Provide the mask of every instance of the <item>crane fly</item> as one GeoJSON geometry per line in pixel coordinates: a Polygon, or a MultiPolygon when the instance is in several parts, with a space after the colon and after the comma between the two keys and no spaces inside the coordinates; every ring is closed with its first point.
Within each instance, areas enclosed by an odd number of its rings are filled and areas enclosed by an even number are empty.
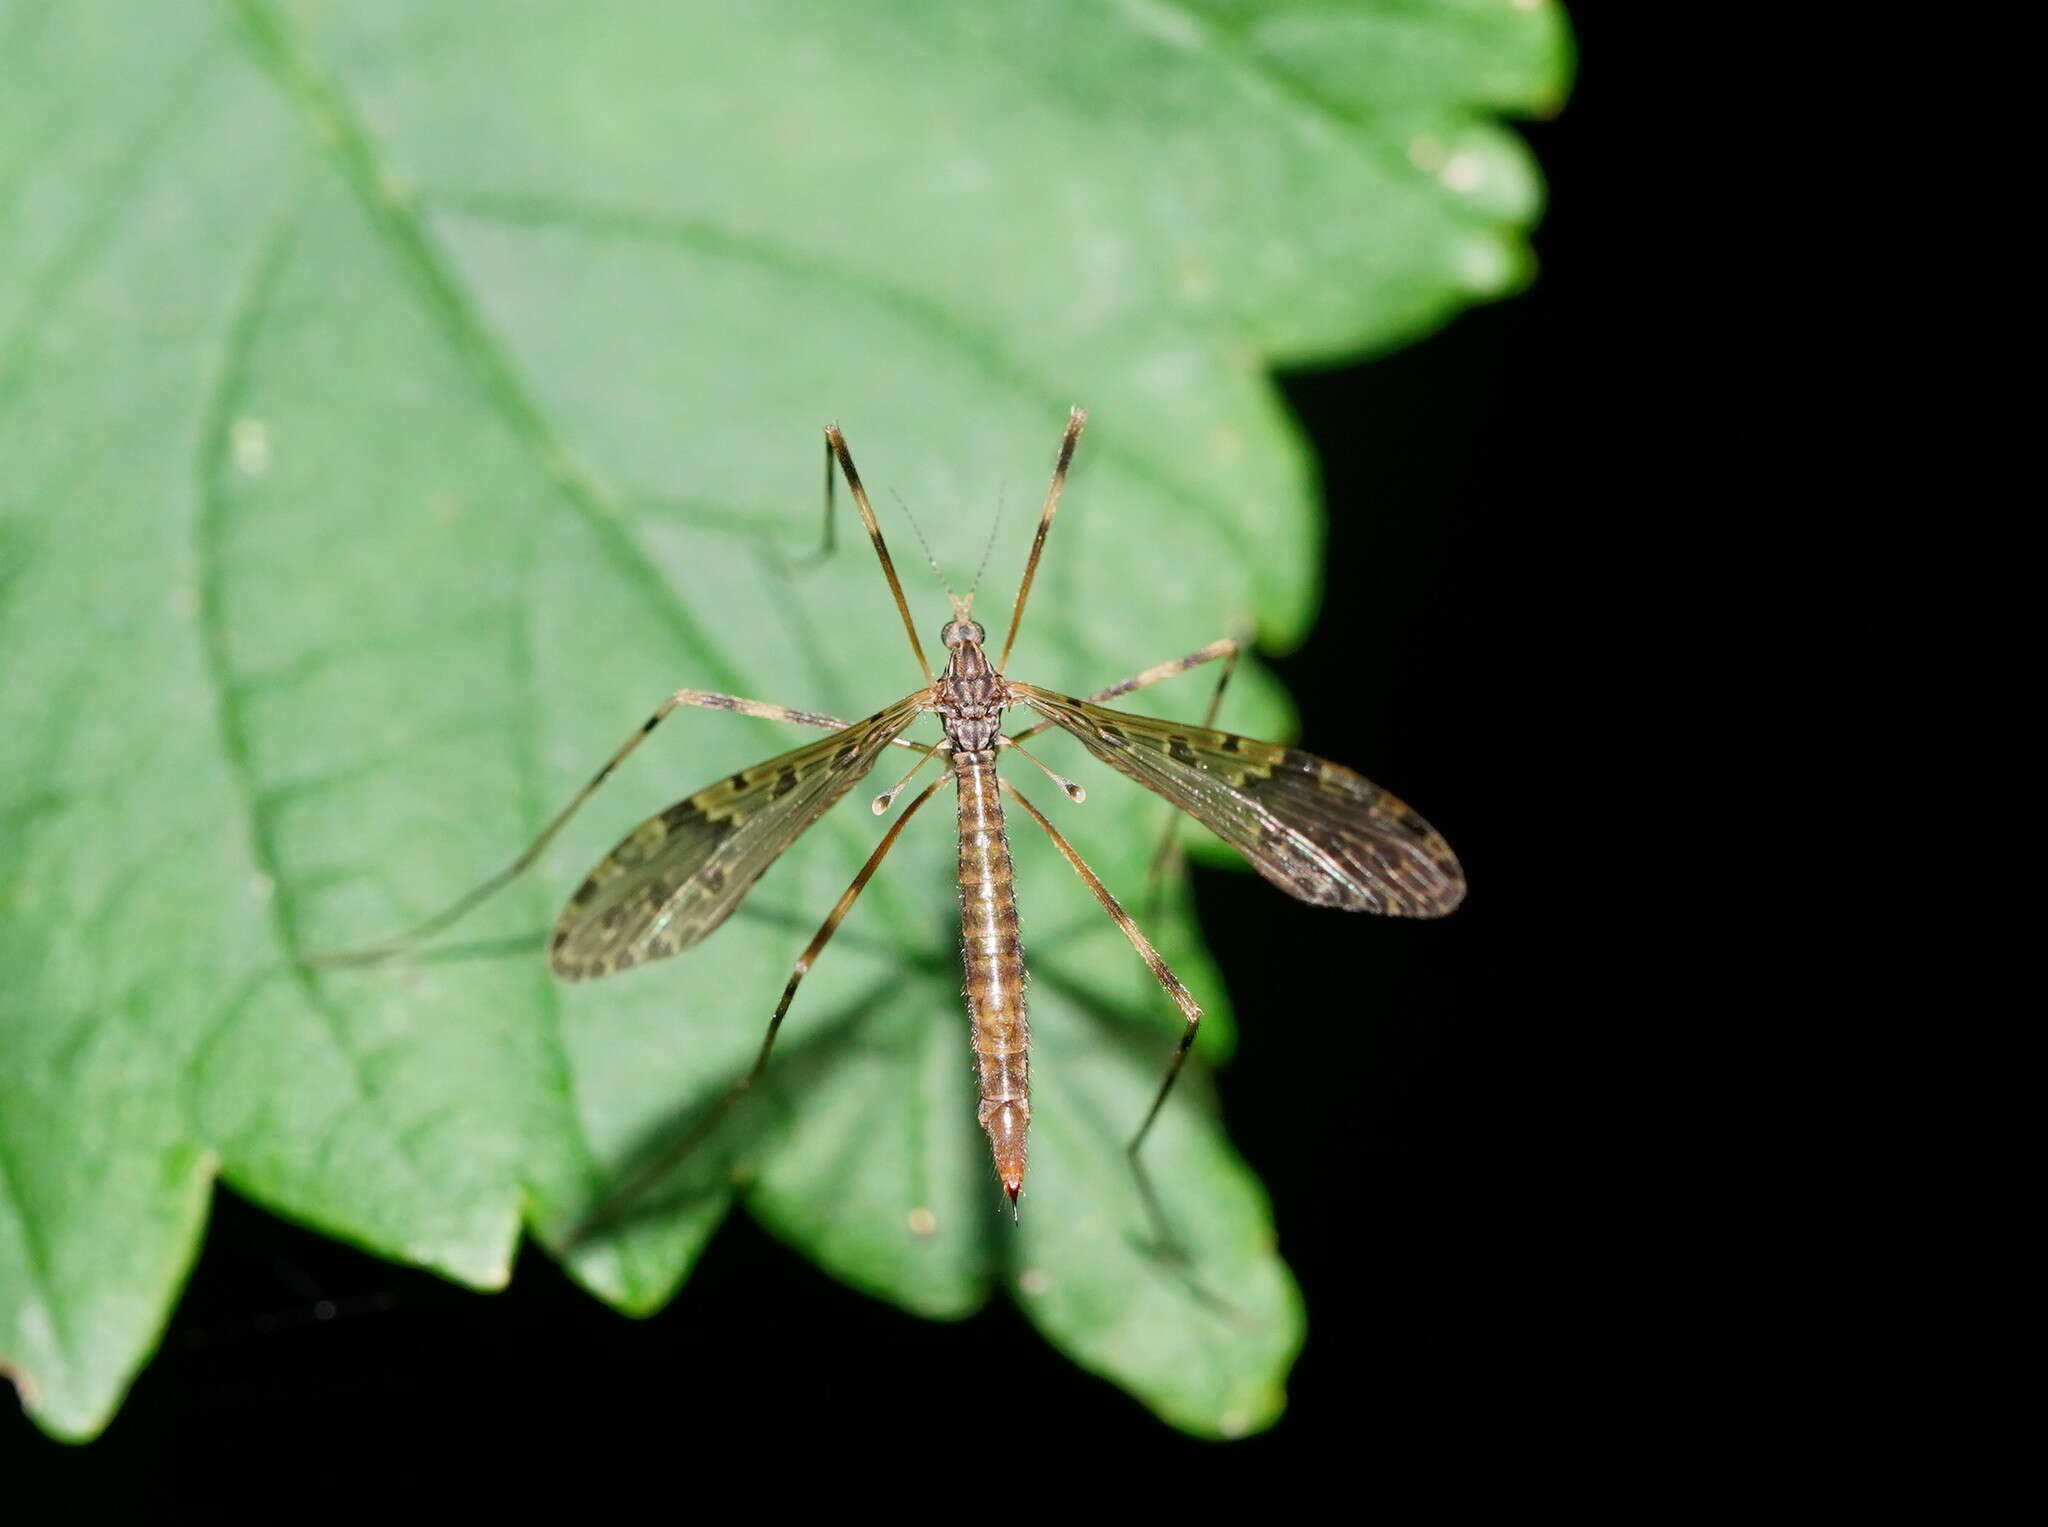
{"type": "Polygon", "coordinates": [[[1049,836],[1179,1009],[1185,1025],[1127,1153],[1145,1186],[1137,1154],[1176,1081],[1199,1028],[1201,1010],[1130,916],[1051,821],[997,770],[1005,748],[1028,758],[1077,802],[1085,792],[1032,757],[1023,742],[1053,726],[1072,734],[1097,759],[1172,803],[1237,848],[1262,876],[1302,902],[1410,918],[1446,915],[1464,896],[1463,874],[1447,843],[1407,805],[1350,770],[1292,748],[1217,731],[1212,725],[1241,643],[1226,638],[1079,699],[1004,676],[1086,414],[1072,409],[999,655],[991,661],[984,627],[972,618],[972,587],[940,631],[946,666],[933,672],[884,538],[844,438],[836,427],[826,429],[827,528],[835,461],[866,529],[926,684],[860,722],[704,691],[680,689],[661,704],[509,867],[406,935],[326,960],[355,963],[399,952],[449,925],[532,864],[580,806],[675,708],[693,705],[825,729],[832,735],[721,779],[641,823],[595,866],[565,905],[547,941],[551,969],[564,981],[594,980],[683,952],[716,930],[773,862],[897,746],[922,754],[911,773],[873,803],[881,814],[928,761],[941,770],[903,809],[798,958],[751,1066],[685,1144],[686,1149],[760,1076],[801,982],[911,819],[950,781],[956,791],[961,942],[981,1127],[988,1136],[997,1177],[1013,1208],[1024,1185],[1031,1109],[1025,975],[1004,809],[1005,796],[1049,836]],[[1122,712],[1101,704],[1215,660],[1225,664],[1201,727],[1122,712]],[[926,713],[938,718],[943,739],[929,746],[901,736],[926,713]],[[1038,718],[1013,736],[1004,734],[1005,713],[1020,707],[1038,718]]]}

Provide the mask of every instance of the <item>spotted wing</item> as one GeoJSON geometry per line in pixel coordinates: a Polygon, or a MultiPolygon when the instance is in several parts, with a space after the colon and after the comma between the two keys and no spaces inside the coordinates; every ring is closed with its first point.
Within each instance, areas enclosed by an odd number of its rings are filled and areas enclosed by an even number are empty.
{"type": "Polygon", "coordinates": [[[1406,804],[1350,770],[1295,749],[1180,723],[1123,713],[1031,686],[1010,685],[1024,703],[1076,736],[1098,758],[1186,811],[1242,852],[1265,878],[1306,902],[1408,917],[1439,917],[1456,907],[1466,891],[1462,870],[1446,842],[1406,804]]]}
{"type": "Polygon", "coordinates": [[[720,925],[757,880],[800,834],[869,772],[882,752],[918,713],[920,694],[832,735],[739,772],[682,800],[629,833],[593,870],[562,911],[550,939],[550,961],[556,974],[570,981],[605,976],[688,949],[720,925]]]}

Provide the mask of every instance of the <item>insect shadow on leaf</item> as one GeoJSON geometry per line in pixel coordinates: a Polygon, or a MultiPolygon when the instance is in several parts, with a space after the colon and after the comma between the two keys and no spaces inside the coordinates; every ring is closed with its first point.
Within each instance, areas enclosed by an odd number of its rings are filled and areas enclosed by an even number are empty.
{"type": "MultiPolygon", "coordinates": [[[[760,1143],[778,1128],[769,1095],[727,1083],[681,1105],[646,1128],[622,1158],[614,1186],[601,1194],[558,1245],[564,1255],[628,1233],[636,1225],[683,1212],[730,1190],[742,1180],[760,1143]]],[[[810,1023],[780,1051],[783,1069],[796,1077],[822,1077],[843,1061],[863,1026],[875,1013],[901,997],[901,979],[889,976],[822,1021],[810,1023]]]]}

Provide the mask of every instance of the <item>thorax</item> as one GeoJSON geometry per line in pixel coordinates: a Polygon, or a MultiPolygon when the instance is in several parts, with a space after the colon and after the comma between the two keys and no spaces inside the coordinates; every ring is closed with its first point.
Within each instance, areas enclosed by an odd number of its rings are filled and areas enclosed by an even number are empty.
{"type": "Polygon", "coordinates": [[[949,743],[956,752],[979,754],[993,751],[1009,696],[1005,682],[990,663],[981,644],[969,642],[950,647],[948,665],[934,685],[933,710],[939,717],[949,743]]]}

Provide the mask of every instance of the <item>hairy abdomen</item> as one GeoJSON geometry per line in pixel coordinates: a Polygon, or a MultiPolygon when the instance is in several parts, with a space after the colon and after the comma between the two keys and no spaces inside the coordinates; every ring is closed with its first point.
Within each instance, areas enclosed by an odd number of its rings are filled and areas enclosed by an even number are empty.
{"type": "Polygon", "coordinates": [[[980,1094],[979,1118],[989,1137],[999,1178],[1014,1202],[1024,1177],[1029,1119],[1028,1048],[1024,969],[1014,895],[1012,866],[992,753],[956,755],[959,851],[958,872],[965,985],[980,1094]]]}

